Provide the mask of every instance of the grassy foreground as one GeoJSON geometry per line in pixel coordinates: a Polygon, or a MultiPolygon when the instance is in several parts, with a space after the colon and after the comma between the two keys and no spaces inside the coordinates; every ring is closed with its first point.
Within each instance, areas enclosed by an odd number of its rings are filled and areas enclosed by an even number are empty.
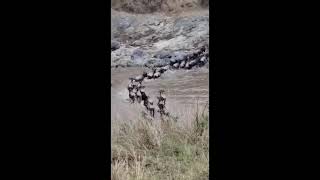
{"type": "Polygon", "coordinates": [[[172,120],[164,121],[151,121],[144,118],[134,121],[127,121],[112,124],[112,180],[163,180],[167,179],[182,180],[199,180],[208,179],[209,173],[209,142],[208,113],[199,113],[197,112],[192,119],[191,126],[181,125],[172,120]]]}

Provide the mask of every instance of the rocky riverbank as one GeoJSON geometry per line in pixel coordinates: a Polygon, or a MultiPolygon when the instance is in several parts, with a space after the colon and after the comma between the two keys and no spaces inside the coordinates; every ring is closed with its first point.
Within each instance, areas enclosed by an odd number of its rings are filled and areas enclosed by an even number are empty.
{"type": "MultiPolygon", "coordinates": [[[[144,14],[133,14],[112,10],[111,23],[112,28],[111,35],[112,39],[111,46],[111,67],[115,67],[146,66],[150,67],[168,65],[173,62],[192,61],[189,57],[198,52],[204,47],[208,49],[209,43],[209,14],[208,10],[203,10],[195,12],[183,13],[176,15],[166,15],[162,13],[144,14]]],[[[209,62],[208,51],[207,50],[206,63],[209,62]]]]}

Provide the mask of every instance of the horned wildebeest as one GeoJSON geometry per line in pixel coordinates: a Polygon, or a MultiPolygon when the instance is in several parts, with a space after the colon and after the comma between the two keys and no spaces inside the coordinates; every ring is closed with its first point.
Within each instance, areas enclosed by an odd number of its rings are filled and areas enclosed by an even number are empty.
{"type": "Polygon", "coordinates": [[[149,98],[149,96],[144,96],[143,98],[143,95],[142,95],[144,103],[143,103],[147,110],[148,110],[149,98]]]}
{"type": "Polygon", "coordinates": [[[140,89],[141,96],[141,100],[145,102],[148,100],[148,97],[145,92],[144,87],[144,86],[142,86],[143,88],[140,89]]]}
{"type": "Polygon", "coordinates": [[[195,51],[194,53],[190,53],[187,58],[187,60],[195,59],[197,57],[197,53],[195,51]]]}
{"type": "MultiPolygon", "coordinates": [[[[136,83],[135,78],[130,78],[132,77],[128,78],[132,81],[128,84],[130,84],[131,87],[132,85],[132,89],[135,89],[137,85],[137,81],[136,83]]],[[[129,85],[128,86],[129,88],[129,85]]]]}
{"type": "Polygon", "coordinates": [[[165,92],[162,88],[160,91],[159,89],[159,98],[158,96],[159,101],[163,101],[165,106],[166,101],[166,97],[164,93],[165,92]]]}
{"type": "Polygon", "coordinates": [[[151,116],[154,117],[154,108],[155,110],[153,103],[153,102],[149,97],[148,99],[148,109],[149,111],[151,116]]]}
{"type": "Polygon", "coordinates": [[[132,104],[133,103],[135,102],[135,93],[132,91],[130,91],[129,94],[129,98],[132,104]]]}
{"type": "Polygon", "coordinates": [[[168,70],[169,69],[169,65],[162,67],[161,68],[160,72],[162,73],[168,70]]]}
{"type": "Polygon", "coordinates": [[[155,79],[160,77],[161,73],[159,72],[155,72],[153,75],[153,76],[155,79]]]}
{"type": "Polygon", "coordinates": [[[178,68],[179,67],[179,63],[177,63],[173,64],[174,69],[175,68],[178,68]]]}
{"type": "Polygon", "coordinates": [[[140,102],[141,104],[142,96],[140,91],[139,89],[136,93],[136,98],[139,104],[140,102]]]}
{"type": "Polygon", "coordinates": [[[143,74],[135,77],[134,80],[137,82],[141,83],[144,79],[146,76],[147,78],[147,73],[145,72],[143,72],[143,74]]]}
{"type": "Polygon", "coordinates": [[[140,90],[141,86],[142,88],[142,82],[141,81],[136,83],[136,87],[137,91],[140,90]]]}
{"type": "Polygon", "coordinates": [[[158,98],[158,104],[157,104],[159,109],[158,112],[159,112],[161,116],[165,114],[166,114],[165,111],[165,106],[166,98],[164,94],[162,94],[164,91],[165,90],[161,90],[159,91],[160,95],[156,98],[158,98]]]}
{"type": "Polygon", "coordinates": [[[188,68],[191,68],[197,64],[198,62],[198,60],[193,60],[189,62],[189,66],[191,66],[188,68]]]}
{"type": "Polygon", "coordinates": [[[156,67],[155,70],[156,72],[160,72],[161,71],[161,67],[156,67]]]}
{"type": "Polygon", "coordinates": [[[152,72],[147,73],[147,77],[148,79],[152,79],[153,78],[154,70],[150,71],[152,72]]]}
{"type": "Polygon", "coordinates": [[[133,86],[133,78],[129,78],[129,80],[131,80],[129,83],[127,88],[130,93],[132,91],[134,87],[133,86]]]}
{"type": "Polygon", "coordinates": [[[200,52],[203,53],[206,51],[206,47],[204,46],[203,45],[200,49],[200,52]]]}
{"type": "Polygon", "coordinates": [[[184,68],[185,64],[185,61],[182,61],[180,64],[180,68],[184,68]]]}
{"type": "Polygon", "coordinates": [[[206,56],[202,56],[199,62],[199,65],[202,66],[206,63],[206,58],[207,60],[206,56]]]}
{"type": "Polygon", "coordinates": [[[185,69],[191,69],[191,68],[188,61],[185,66],[185,69]]]}
{"type": "Polygon", "coordinates": [[[177,64],[177,60],[175,59],[171,59],[170,61],[170,65],[172,65],[173,66],[176,62],[177,64]]]}
{"type": "Polygon", "coordinates": [[[157,105],[158,105],[159,110],[158,111],[160,114],[161,117],[164,113],[165,115],[165,109],[164,111],[165,107],[164,102],[163,101],[159,101],[157,105]]]}

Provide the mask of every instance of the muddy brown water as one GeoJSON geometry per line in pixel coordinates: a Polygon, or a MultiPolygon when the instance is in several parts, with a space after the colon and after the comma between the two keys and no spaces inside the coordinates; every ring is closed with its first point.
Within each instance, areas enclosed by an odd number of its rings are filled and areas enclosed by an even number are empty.
{"type": "MultiPolygon", "coordinates": [[[[142,84],[146,87],[145,90],[147,95],[150,96],[156,106],[157,101],[157,97],[159,94],[159,89],[164,89],[167,97],[167,101],[166,106],[168,110],[172,115],[180,117],[182,119],[190,118],[195,112],[197,108],[197,104],[200,111],[205,108],[209,100],[209,70],[206,68],[197,68],[189,70],[169,70],[163,73],[159,79],[144,80],[142,84]]],[[[150,71],[149,69],[137,67],[131,67],[129,68],[119,68],[111,70],[111,119],[119,121],[124,120],[128,120],[138,118],[145,109],[143,105],[138,103],[130,104],[128,100],[128,94],[127,85],[129,82],[129,77],[134,77],[142,74],[143,70],[150,71]]],[[[156,111],[156,119],[160,116],[156,111]]],[[[155,111],[159,108],[155,107],[155,111]]]]}

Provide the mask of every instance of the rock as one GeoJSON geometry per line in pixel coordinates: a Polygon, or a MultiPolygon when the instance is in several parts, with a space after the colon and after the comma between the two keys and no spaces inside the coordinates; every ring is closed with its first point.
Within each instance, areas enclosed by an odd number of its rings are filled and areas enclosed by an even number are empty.
{"type": "Polygon", "coordinates": [[[116,41],[111,41],[111,50],[113,51],[120,48],[120,43],[116,41]]]}
{"type": "Polygon", "coordinates": [[[167,65],[171,63],[170,62],[162,61],[158,61],[154,63],[153,66],[156,67],[162,67],[167,65]]]}
{"type": "Polygon", "coordinates": [[[158,52],[153,56],[156,58],[162,59],[167,58],[171,58],[172,57],[172,53],[168,51],[163,51],[163,50],[158,52]]]}
{"type": "Polygon", "coordinates": [[[140,46],[144,44],[145,44],[145,42],[141,40],[137,40],[135,41],[130,45],[133,46],[140,46]]]}
{"type": "Polygon", "coordinates": [[[132,56],[140,56],[140,57],[144,55],[144,53],[141,49],[137,49],[133,51],[132,56]]]}
{"type": "Polygon", "coordinates": [[[172,65],[176,63],[177,62],[176,59],[170,59],[170,64],[172,65]]]}
{"type": "Polygon", "coordinates": [[[145,64],[147,61],[145,55],[145,54],[141,49],[137,49],[135,50],[134,50],[131,56],[131,59],[132,63],[139,65],[145,64]]]}
{"type": "Polygon", "coordinates": [[[122,64],[131,66],[135,65],[136,66],[143,65],[153,67],[162,67],[170,64],[171,66],[177,63],[183,67],[182,61],[186,61],[185,66],[187,61],[196,59],[200,57],[189,53],[196,49],[198,50],[205,45],[206,51],[199,56],[205,55],[207,52],[209,44],[209,12],[205,12],[198,15],[194,15],[181,17],[171,17],[164,15],[154,14],[142,15],[126,13],[125,12],[113,11],[111,17],[111,32],[112,40],[116,41],[112,46],[112,52],[111,59],[113,64],[122,64]]]}
{"type": "Polygon", "coordinates": [[[179,51],[175,52],[173,54],[173,59],[177,60],[176,61],[176,62],[180,62],[187,59],[187,55],[189,55],[187,53],[179,51]]]}
{"type": "Polygon", "coordinates": [[[149,59],[147,60],[146,61],[145,66],[150,68],[155,66],[156,62],[157,63],[159,62],[155,59],[149,59]]]}
{"type": "Polygon", "coordinates": [[[176,19],[173,30],[174,30],[175,33],[177,33],[182,30],[182,31],[187,32],[185,31],[189,32],[194,28],[196,27],[196,23],[194,23],[192,18],[182,17],[184,18],[180,18],[176,19]]]}

